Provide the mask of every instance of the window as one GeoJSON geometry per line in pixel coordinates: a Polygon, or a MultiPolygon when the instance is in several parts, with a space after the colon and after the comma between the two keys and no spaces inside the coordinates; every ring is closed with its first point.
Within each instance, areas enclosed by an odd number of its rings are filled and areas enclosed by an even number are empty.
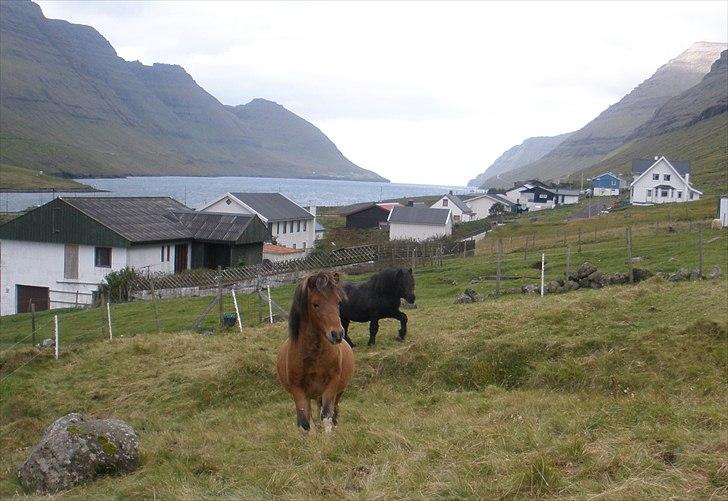
{"type": "Polygon", "coordinates": [[[170,260],[170,247],[169,244],[166,248],[166,259],[168,263],[170,260]]]}
{"type": "Polygon", "coordinates": [[[297,247],[297,244],[294,243],[292,247],[294,249],[298,248],[297,247]]]}
{"type": "Polygon", "coordinates": [[[290,221],[290,230],[289,228],[290,233],[293,233],[294,231],[294,221],[290,221]]]}
{"type": "Polygon", "coordinates": [[[678,191],[677,194],[677,198],[680,199],[682,198],[682,191],[678,191]]]}
{"type": "Polygon", "coordinates": [[[286,222],[283,222],[283,233],[286,234],[287,232],[287,227],[288,227],[286,222]]]}
{"type": "Polygon", "coordinates": [[[694,197],[694,193],[692,192],[690,192],[690,197],[689,197],[691,201],[694,197]]]}
{"type": "Polygon", "coordinates": [[[280,223],[278,223],[280,222],[276,223],[276,234],[280,234],[280,223]]]}
{"type": "Polygon", "coordinates": [[[659,174],[653,174],[652,177],[653,180],[659,180],[659,174]]]}
{"type": "Polygon", "coordinates": [[[651,189],[647,189],[646,192],[646,196],[648,197],[652,197],[652,191],[651,189]]]}
{"type": "Polygon", "coordinates": [[[301,230],[301,221],[299,221],[301,220],[297,221],[297,232],[300,232],[301,230]]]}
{"type": "Polygon", "coordinates": [[[448,207],[448,202],[450,201],[446,198],[444,199],[443,200],[443,207],[448,207]]]}
{"type": "Polygon", "coordinates": [[[95,266],[98,267],[111,268],[111,257],[112,249],[108,247],[95,247],[95,266]]]}
{"type": "Polygon", "coordinates": [[[305,219],[303,222],[303,231],[305,232],[307,229],[307,222],[305,219]]]}
{"type": "Polygon", "coordinates": [[[304,241],[302,245],[303,250],[306,250],[307,246],[307,243],[304,241]]]}
{"type": "Polygon", "coordinates": [[[72,244],[66,244],[64,247],[64,278],[69,279],[78,279],[78,256],[79,246],[72,244]]]}
{"type": "Polygon", "coordinates": [[[165,256],[165,246],[161,246],[161,262],[164,262],[165,256]]]}
{"type": "Polygon", "coordinates": [[[231,204],[231,201],[228,197],[226,200],[226,204],[229,205],[231,204]]]}
{"type": "Polygon", "coordinates": [[[268,229],[271,234],[273,234],[273,223],[268,223],[268,229]]]}
{"type": "Polygon", "coordinates": [[[664,174],[663,176],[663,180],[666,181],[670,181],[671,177],[670,174],[664,174]]]}
{"type": "Polygon", "coordinates": [[[661,192],[661,197],[666,198],[668,197],[668,190],[664,189],[662,189],[661,192]]]}
{"type": "Polygon", "coordinates": [[[461,219],[461,216],[459,215],[455,215],[453,216],[453,220],[455,223],[459,223],[461,219]]]}

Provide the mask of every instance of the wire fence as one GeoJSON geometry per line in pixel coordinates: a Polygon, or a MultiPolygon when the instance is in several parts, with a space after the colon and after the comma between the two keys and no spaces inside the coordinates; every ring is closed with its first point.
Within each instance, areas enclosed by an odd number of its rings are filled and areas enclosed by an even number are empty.
{"type": "MultiPolygon", "coordinates": [[[[671,274],[683,267],[699,276],[707,276],[715,266],[725,266],[728,261],[728,231],[710,229],[708,222],[689,222],[669,225],[644,225],[631,228],[604,228],[586,238],[584,230],[555,236],[551,233],[514,235],[491,233],[488,239],[462,248],[450,248],[440,245],[391,245],[388,251],[378,250],[369,272],[389,265],[415,268],[418,301],[433,304],[449,304],[464,287],[472,288],[485,297],[522,292],[525,286],[535,286],[540,290],[542,275],[544,284],[565,278],[587,260],[604,273],[625,273],[631,268],[671,274]]],[[[289,277],[288,283],[274,282],[273,277],[261,278],[252,290],[233,282],[225,284],[220,274],[215,278],[210,295],[164,299],[155,294],[147,300],[137,300],[121,303],[102,303],[88,309],[72,308],[15,315],[0,319],[0,384],[24,370],[31,370],[38,363],[51,363],[58,356],[60,360],[84,344],[93,341],[113,342],[118,339],[160,332],[195,332],[202,336],[224,334],[248,336],[251,328],[286,320],[295,281],[307,271],[302,271],[300,275],[289,277]]]]}

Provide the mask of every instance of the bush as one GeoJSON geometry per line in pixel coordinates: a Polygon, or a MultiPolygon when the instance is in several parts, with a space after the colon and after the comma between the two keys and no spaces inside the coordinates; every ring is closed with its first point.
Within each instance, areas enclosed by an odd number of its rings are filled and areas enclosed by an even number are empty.
{"type": "Polygon", "coordinates": [[[123,269],[109,273],[105,278],[105,283],[99,286],[98,293],[107,297],[110,302],[114,303],[127,302],[130,298],[131,285],[139,276],[135,269],[128,267],[123,268],[123,269]]]}

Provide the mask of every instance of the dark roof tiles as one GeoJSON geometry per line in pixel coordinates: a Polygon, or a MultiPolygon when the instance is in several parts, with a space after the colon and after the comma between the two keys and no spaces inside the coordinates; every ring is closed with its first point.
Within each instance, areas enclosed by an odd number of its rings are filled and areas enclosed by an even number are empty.
{"type": "Polygon", "coordinates": [[[447,221],[450,211],[449,209],[440,209],[413,207],[395,207],[390,214],[389,219],[389,223],[405,223],[414,224],[437,225],[445,225],[447,221]]]}
{"type": "Polygon", "coordinates": [[[280,193],[257,193],[235,192],[230,194],[262,216],[266,221],[299,220],[305,219],[309,220],[314,219],[313,215],[280,193]]]}
{"type": "MultiPolygon", "coordinates": [[[[634,159],[632,162],[632,174],[638,175],[643,173],[658,161],[657,160],[647,159],[634,159]]],[[[690,161],[685,161],[667,160],[683,178],[687,174],[691,173],[691,165],[690,161]]]]}

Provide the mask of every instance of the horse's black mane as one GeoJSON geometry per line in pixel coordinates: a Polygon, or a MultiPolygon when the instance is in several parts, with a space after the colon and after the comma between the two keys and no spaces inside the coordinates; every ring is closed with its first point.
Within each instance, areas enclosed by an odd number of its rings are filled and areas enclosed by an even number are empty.
{"type": "Polygon", "coordinates": [[[307,318],[308,311],[308,289],[315,289],[322,294],[328,296],[333,293],[339,300],[343,300],[346,296],[341,284],[337,273],[325,272],[319,272],[319,273],[307,276],[298,285],[295,290],[288,321],[289,329],[289,336],[294,342],[298,338],[301,321],[307,318]]]}

